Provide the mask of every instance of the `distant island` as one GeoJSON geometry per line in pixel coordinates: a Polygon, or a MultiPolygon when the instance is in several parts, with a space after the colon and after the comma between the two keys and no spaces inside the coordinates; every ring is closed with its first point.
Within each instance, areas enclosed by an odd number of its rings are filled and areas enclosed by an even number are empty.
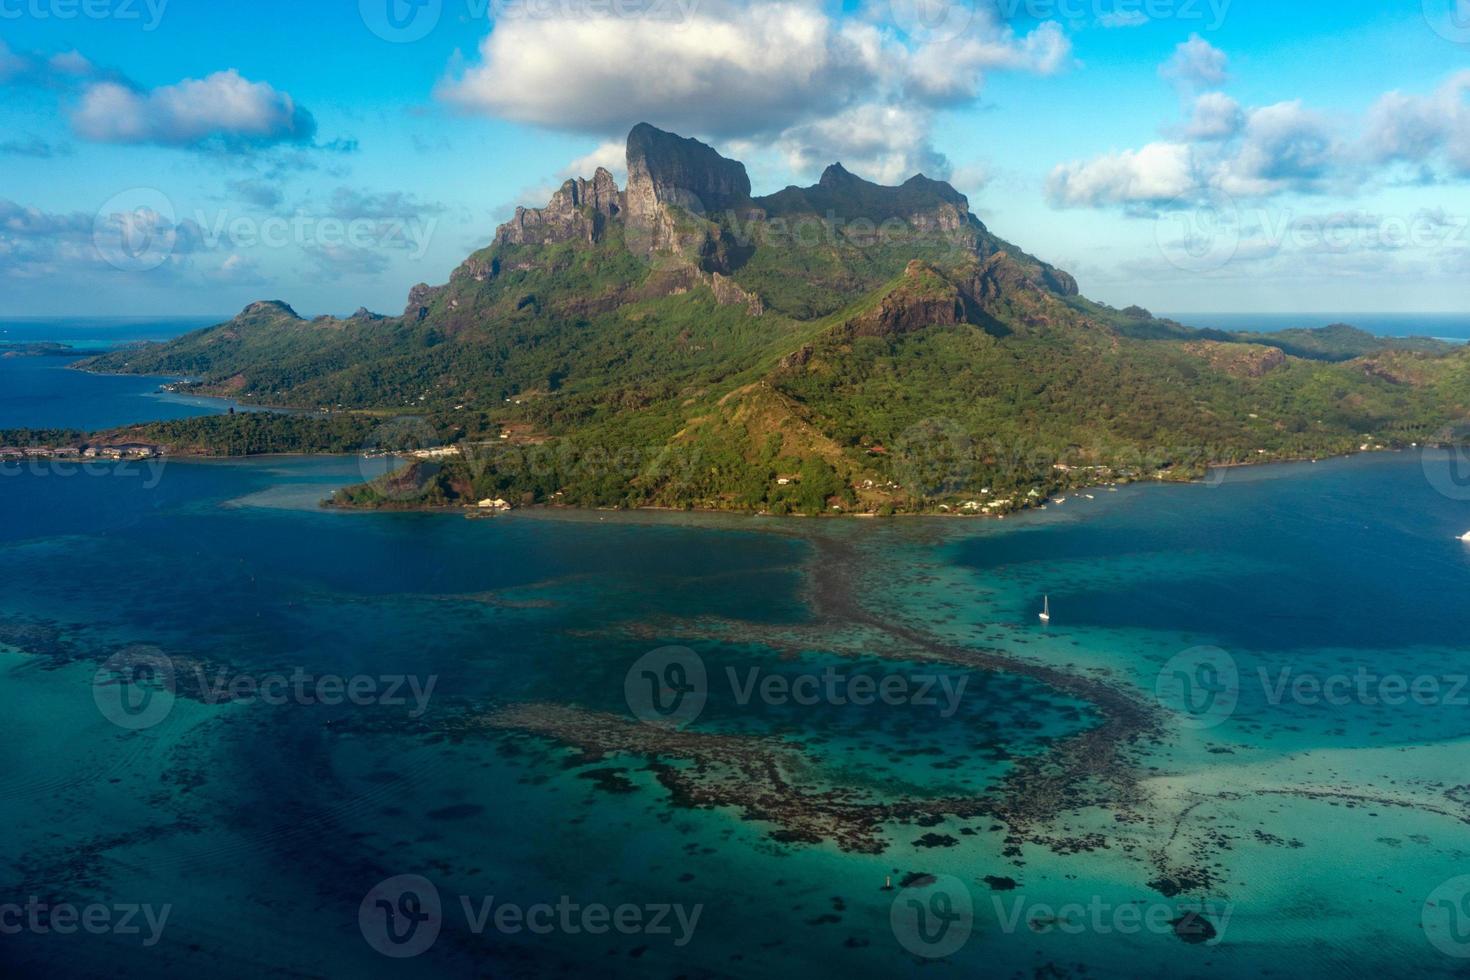
{"type": "Polygon", "coordinates": [[[94,357],[106,352],[93,350],[80,350],[66,344],[53,342],[14,342],[0,341],[0,358],[38,357],[47,356],[94,357]]]}
{"type": "Polygon", "coordinates": [[[415,285],[402,314],[303,319],[282,301],[257,302],[228,322],[160,344],[139,344],[83,361],[86,371],[189,376],[188,392],[306,410],[292,415],[243,413],[129,427],[95,436],[107,444],[147,445],[172,454],[419,451],[410,464],[387,478],[338,492],[342,507],[473,506],[484,500],[589,507],[671,507],[791,513],[950,512],[1003,515],[1072,488],[1142,479],[1193,479],[1214,465],[1316,457],[1454,439],[1451,426],[1470,415],[1470,350],[1432,339],[1382,339],[1346,325],[1258,334],[1195,329],[1136,307],[1118,309],[1084,298],[1071,275],[994,236],[951,185],[918,175],[897,187],[874,185],[834,163],[816,185],[755,197],[745,167],[702,143],[641,124],[628,135],[626,188],[606,170],[565,183],[544,208],[522,209],[440,286],[415,285]]]}

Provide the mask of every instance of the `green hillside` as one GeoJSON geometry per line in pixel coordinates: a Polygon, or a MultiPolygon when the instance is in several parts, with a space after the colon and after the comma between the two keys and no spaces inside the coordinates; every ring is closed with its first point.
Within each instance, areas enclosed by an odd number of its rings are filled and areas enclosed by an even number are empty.
{"type": "Polygon", "coordinates": [[[129,429],[129,437],[191,452],[334,451],[366,429],[365,449],[388,442],[373,432],[416,417],[413,442],[456,442],[460,455],[417,463],[392,483],[351,488],[338,496],[345,505],[467,504],[483,498],[590,506],[686,506],[804,512],[957,509],[1003,514],[1065,487],[1123,479],[1195,477],[1210,464],[1312,456],[1433,439],[1470,410],[1470,363],[1464,350],[1428,342],[1387,342],[1344,326],[1266,336],[1203,331],[1085,300],[1072,277],[992,235],[950,185],[920,177],[882,188],[833,165],[817,185],[754,198],[742,166],[695,142],[640,125],[629,137],[629,185],[620,191],[607,171],[565,184],[544,209],[523,209],[440,287],[415,286],[403,315],[302,319],[281,302],[255,303],[232,321],[162,344],[135,346],[86,362],[90,370],[188,376],[200,393],[313,410],[313,415],[197,420],[129,429]]]}

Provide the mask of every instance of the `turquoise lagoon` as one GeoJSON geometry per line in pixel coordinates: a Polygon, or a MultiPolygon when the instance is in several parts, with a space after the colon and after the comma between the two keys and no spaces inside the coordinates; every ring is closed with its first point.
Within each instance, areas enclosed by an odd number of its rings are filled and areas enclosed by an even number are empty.
{"type": "Polygon", "coordinates": [[[435,514],[341,514],[316,507],[332,488],[360,478],[353,458],[170,464],[162,471],[0,475],[0,769],[4,776],[0,901],[169,907],[162,936],[23,931],[0,939],[10,976],[766,976],[1143,977],[1459,975],[1465,892],[1452,881],[1470,872],[1470,692],[1450,690],[1470,666],[1464,646],[1470,504],[1443,459],[1404,454],[1230,472],[1210,485],[1132,488],[1077,497],[1020,520],[793,521],[649,514],[518,513],[482,522],[435,514]],[[1006,794],[1005,775],[1101,722],[1100,708],[1027,672],[984,672],[907,656],[884,639],[891,623],[952,648],[998,651],[1020,663],[1062,668],[1159,710],[1157,732],[1125,751],[1129,800],[1064,807],[1021,832],[989,814],[882,821],[879,853],[792,839],[738,798],[699,808],[669,792],[659,768],[690,766],[673,742],[657,760],[638,750],[586,755],[557,738],[474,723],[512,705],[569,705],[597,714],[607,732],[633,722],[624,684],[631,665],[657,647],[684,645],[708,668],[708,703],[683,734],[726,736],[755,756],[779,750],[790,785],[803,794],[839,789],[864,802],[1006,794]],[[110,722],[95,682],[102,661],[138,644],[221,676],[321,675],[434,679],[427,705],[216,702],[180,695],[160,723],[136,731],[110,722]],[[727,681],[737,678],[944,676],[967,682],[957,705],[743,702],[727,681]],[[690,934],[475,929],[459,898],[528,908],[539,903],[700,909],[690,934]],[[432,882],[443,909],[437,940],[412,959],[382,956],[364,931],[363,901],[379,883],[407,874],[432,882]],[[1442,685],[1437,699],[1313,698],[1311,684],[1362,670],[1442,685]],[[1166,682],[1226,678],[1229,697],[1196,711],[1166,682]],[[1213,940],[1187,943],[1169,923],[1193,910],[1212,922],[1213,940]],[[1046,594],[1056,617],[1046,628],[1035,617],[1046,594]],[[820,566],[842,563],[834,586],[820,566]]]}

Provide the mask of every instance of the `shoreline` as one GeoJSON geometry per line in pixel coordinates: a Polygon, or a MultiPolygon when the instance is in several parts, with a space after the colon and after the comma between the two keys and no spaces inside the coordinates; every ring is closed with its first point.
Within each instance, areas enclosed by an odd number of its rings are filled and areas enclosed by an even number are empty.
{"type": "MultiPolygon", "coordinates": [[[[1091,491],[1118,492],[1131,488],[1158,486],[1181,486],[1212,487],[1209,473],[1235,471],[1258,472],[1277,467],[1298,467],[1377,456],[1403,455],[1413,449],[1444,449],[1448,447],[1427,445],[1415,447],[1387,447],[1336,454],[1264,459],[1257,461],[1211,464],[1204,476],[1173,480],[1160,478],[1136,479],[1085,484],[1039,497],[1036,504],[1022,506],[1004,514],[991,514],[952,508],[941,511],[938,505],[931,509],[898,511],[887,515],[871,511],[776,514],[772,511],[692,506],[647,505],[635,507],[582,507],[568,504],[542,503],[515,506],[509,511],[496,512],[494,516],[521,511],[541,513],[597,514],[688,514],[803,521],[844,520],[953,519],[997,522],[1048,511],[1058,496],[1069,502],[1091,491]]],[[[364,506],[334,503],[329,499],[322,502],[323,509],[350,512],[418,513],[448,515],[456,514],[493,516],[488,509],[483,511],[474,504],[409,504],[382,506],[364,506]]],[[[342,458],[348,454],[319,454],[303,453],[302,457],[342,458]]],[[[193,457],[227,459],[232,457],[193,457]]]]}

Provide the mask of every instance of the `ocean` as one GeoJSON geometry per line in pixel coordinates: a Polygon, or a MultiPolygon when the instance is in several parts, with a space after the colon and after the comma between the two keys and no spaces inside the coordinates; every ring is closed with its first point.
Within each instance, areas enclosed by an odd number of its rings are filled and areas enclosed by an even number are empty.
{"type": "Polygon", "coordinates": [[[1462,975],[1470,955],[1470,796],[1462,762],[1470,740],[1462,600],[1470,585],[1470,466],[1429,451],[1226,471],[1198,486],[1142,485],[1078,496],[1018,519],[783,520],[725,516],[520,511],[483,521],[452,514],[333,512],[318,502],[369,472],[353,457],[0,466],[0,782],[0,952],[8,976],[802,976],[1354,977],[1462,975]]]}
{"type": "MultiPolygon", "coordinates": [[[[60,355],[5,357],[0,349],[0,428],[71,428],[89,431],[145,421],[180,419],[251,408],[228,400],[178,395],[161,389],[179,378],[140,376],[90,376],[69,369],[80,357],[60,355]]],[[[41,318],[0,320],[0,344],[59,342],[81,351],[105,350],[136,342],[168,340],[217,321],[212,318],[41,318]]]]}

